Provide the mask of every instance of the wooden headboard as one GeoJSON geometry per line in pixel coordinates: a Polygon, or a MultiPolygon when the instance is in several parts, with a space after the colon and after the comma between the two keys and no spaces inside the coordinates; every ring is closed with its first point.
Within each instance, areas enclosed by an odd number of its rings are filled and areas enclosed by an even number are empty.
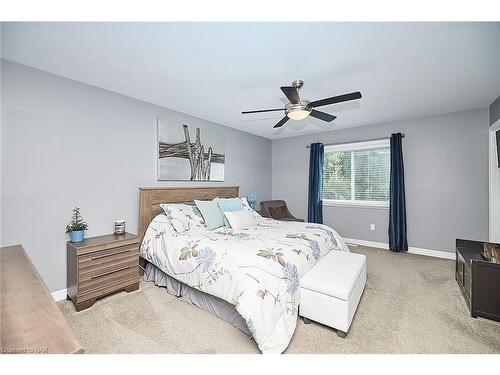
{"type": "Polygon", "coordinates": [[[150,223],[154,217],[163,212],[159,204],[166,203],[174,203],[194,205],[194,200],[211,200],[216,197],[227,198],[238,197],[239,191],[239,187],[207,187],[193,188],[189,187],[179,188],[140,188],[139,227],[138,235],[141,241],[150,223]]]}

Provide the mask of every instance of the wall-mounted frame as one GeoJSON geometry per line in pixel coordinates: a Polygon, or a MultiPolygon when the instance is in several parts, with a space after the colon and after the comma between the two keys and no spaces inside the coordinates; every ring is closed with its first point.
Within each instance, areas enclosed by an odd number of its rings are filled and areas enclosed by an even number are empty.
{"type": "Polygon", "coordinates": [[[224,181],[225,167],[225,140],[223,135],[218,132],[193,127],[183,124],[176,124],[162,119],[158,119],[158,135],[157,143],[158,147],[157,160],[157,179],[160,181],[224,181]]]}

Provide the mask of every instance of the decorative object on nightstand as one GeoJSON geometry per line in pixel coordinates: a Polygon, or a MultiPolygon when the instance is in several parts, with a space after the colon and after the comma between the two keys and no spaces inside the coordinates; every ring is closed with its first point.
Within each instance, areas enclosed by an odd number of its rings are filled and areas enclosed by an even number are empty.
{"type": "Polygon", "coordinates": [[[84,231],[88,229],[88,225],[82,218],[80,214],[80,208],[76,206],[73,210],[72,221],[67,225],[66,229],[66,233],[70,233],[71,242],[75,243],[83,241],[84,237],[84,231]]]}
{"type": "Polygon", "coordinates": [[[139,239],[136,235],[126,233],[118,235],[107,235],[88,238],[78,243],[67,242],[67,299],[71,299],[75,304],[76,311],[80,311],[93,305],[96,299],[120,290],[130,292],[138,289],[139,285],[139,239]]]}
{"type": "Polygon", "coordinates": [[[115,235],[124,234],[126,231],[126,225],[125,220],[116,220],[115,223],[115,229],[114,233],[115,235]]]}
{"type": "Polygon", "coordinates": [[[253,193],[248,193],[246,196],[247,201],[251,208],[255,210],[256,199],[256,195],[253,193]]]}

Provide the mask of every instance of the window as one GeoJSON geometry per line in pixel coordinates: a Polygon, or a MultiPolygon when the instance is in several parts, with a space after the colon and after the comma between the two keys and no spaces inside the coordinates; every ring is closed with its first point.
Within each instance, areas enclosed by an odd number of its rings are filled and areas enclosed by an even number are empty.
{"type": "Polygon", "coordinates": [[[374,141],[325,146],[324,153],[323,196],[323,204],[328,205],[350,205],[388,208],[389,204],[390,150],[389,140],[374,141]]]}

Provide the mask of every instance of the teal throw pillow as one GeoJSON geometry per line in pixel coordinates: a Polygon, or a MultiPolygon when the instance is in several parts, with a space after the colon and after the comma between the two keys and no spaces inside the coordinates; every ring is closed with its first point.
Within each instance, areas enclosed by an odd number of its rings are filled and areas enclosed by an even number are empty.
{"type": "Polygon", "coordinates": [[[196,206],[205,220],[205,223],[208,229],[211,230],[224,226],[223,216],[219,207],[217,203],[217,198],[211,201],[204,201],[196,200],[194,201],[196,206]]]}
{"type": "Polygon", "coordinates": [[[225,218],[224,212],[229,212],[238,211],[243,209],[242,201],[238,198],[219,198],[217,202],[223,217],[224,225],[225,226],[229,228],[231,227],[226,217],[225,218]]]}

